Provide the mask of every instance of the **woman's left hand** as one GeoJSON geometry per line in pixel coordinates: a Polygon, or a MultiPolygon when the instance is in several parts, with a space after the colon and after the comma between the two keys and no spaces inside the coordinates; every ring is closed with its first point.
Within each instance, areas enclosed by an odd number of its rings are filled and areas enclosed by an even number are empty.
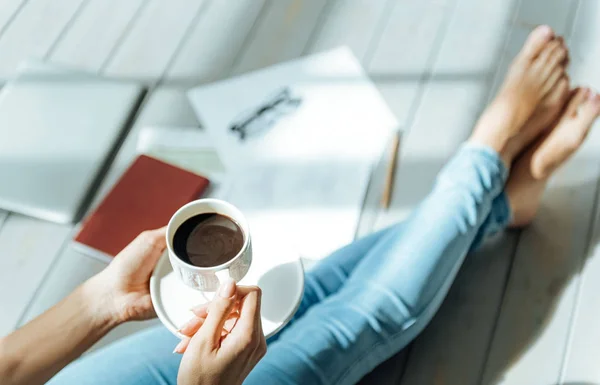
{"type": "Polygon", "coordinates": [[[165,228],[155,230],[145,231],[139,235],[115,257],[108,267],[87,282],[92,285],[97,293],[101,293],[99,311],[108,312],[107,316],[117,323],[135,320],[146,320],[156,316],[150,297],[149,284],[151,275],[156,264],[166,248],[165,228]]]}

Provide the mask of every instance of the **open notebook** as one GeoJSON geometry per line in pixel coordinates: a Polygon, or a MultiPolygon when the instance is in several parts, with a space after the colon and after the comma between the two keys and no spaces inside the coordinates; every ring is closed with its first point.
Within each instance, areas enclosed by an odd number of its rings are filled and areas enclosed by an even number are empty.
{"type": "Polygon", "coordinates": [[[341,48],[324,53],[306,57],[234,78],[192,89],[187,96],[231,175],[231,188],[225,197],[247,214],[254,239],[286,239],[305,257],[316,259],[354,239],[373,165],[380,157],[398,122],[349,49],[341,48]]]}

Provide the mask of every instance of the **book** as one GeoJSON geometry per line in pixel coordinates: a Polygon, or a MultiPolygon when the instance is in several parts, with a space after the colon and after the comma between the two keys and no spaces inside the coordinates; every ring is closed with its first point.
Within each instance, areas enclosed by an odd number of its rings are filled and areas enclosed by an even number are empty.
{"type": "Polygon", "coordinates": [[[144,126],[139,130],[136,150],[138,154],[144,154],[173,165],[204,176],[210,179],[212,183],[223,181],[226,175],[226,170],[217,153],[209,137],[204,130],[198,127],[150,126],[144,126]]]}
{"type": "Polygon", "coordinates": [[[109,262],[114,257],[142,231],[161,227],[166,225],[173,214],[182,206],[191,201],[200,197],[209,185],[209,179],[145,155],[140,155],[134,161],[100,203],[83,222],[80,229],[74,238],[74,247],[86,254],[109,262]]]}

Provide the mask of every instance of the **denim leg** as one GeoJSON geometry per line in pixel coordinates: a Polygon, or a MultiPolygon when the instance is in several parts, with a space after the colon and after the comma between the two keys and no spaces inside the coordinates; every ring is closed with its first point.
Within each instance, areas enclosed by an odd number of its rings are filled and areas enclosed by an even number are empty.
{"type": "MultiPolygon", "coordinates": [[[[66,368],[53,379],[49,384],[87,384],[91,385],[108,383],[115,384],[175,384],[181,356],[170,353],[178,341],[167,329],[159,326],[119,341],[97,352],[83,357],[66,368]]],[[[382,260],[380,249],[394,248],[393,243],[406,237],[407,228],[414,225],[413,214],[405,221],[360,239],[336,251],[321,261],[312,269],[306,273],[305,290],[302,303],[292,322],[279,335],[289,334],[287,329],[296,329],[296,324],[311,307],[338,292],[351,275],[356,276],[353,272],[358,264],[368,260],[367,265],[385,265],[382,260]]],[[[471,249],[475,248],[488,236],[504,228],[510,217],[510,213],[505,195],[502,191],[492,202],[490,212],[481,225],[471,244],[471,249]]],[[[274,340],[270,341],[269,353],[264,361],[272,360],[272,351],[280,344],[274,344],[274,340]]],[[[266,374],[261,363],[256,370],[258,376],[266,374]]],[[[380,354],[375,357],[376,364],[383,361],[380,354]]],[[[302,383],[302,379],[295,378],[289,383],[302,383]]],[[[431,200],[440,183],[427,199],[431,200]]],[[[442,174],[450,172],[446,169],[442,174]]],[[[281,383],[287,383],[282,378],[281,383]]],[[[447,169],[453,170],[449,165],[447,169]]]]}
{"type": "MultiPolygon", "coordinates": [[[[311,269],[305,273],[305,283],[302,301],[293,319],[299,319],[310,307],[336,292],[342,287],[356,266],[371,249],[380,243],[387,243],[389,237],[401,237],[405,226],[405,220],[384,229],[361,238],[337,250],[319,262],[311,269]]],[[[507,198],[503,190],[493,201],[490,212],[479,229],[468,251],[475,251],[488,238],[503,230],[510,220],[511,214],[507,198]]]]}
{"type": "Polygon", "coordinates": [[[348,278],[338,290],[307,310],[305,314],[282,333],[277,341],[270,344],[267,355],[250,374],[245,384],[279,383],[284,384],[353,384],[379,364],[406,346],[429,322],[445,297],[467,253],[474,243],[481,241],[480,229],[487,221],[490,233],[507,225],[510,217],[505,198],[500,198],[508,172],[496,153],[487,148],[467,145],[463,147],[441,172],[431,193],[407,219],[400,228],[376,242],[356,264],[348,278]],[[505,211],[489,216],[495,202],[504,206],[505,211]]]}
{"type": "Polygon", "coordinates": [[[50,385],[176,385],[181,355],[172,353],[179,340],[174,335],[161,325],[137,333],[114,343],[102,349],[84,356],[66,367],[47,383],[50,385]]]}

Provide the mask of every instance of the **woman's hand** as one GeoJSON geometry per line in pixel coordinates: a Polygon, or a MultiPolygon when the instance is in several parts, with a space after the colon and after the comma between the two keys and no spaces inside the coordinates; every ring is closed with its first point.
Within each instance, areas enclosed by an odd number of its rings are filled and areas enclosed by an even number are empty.
{"type": "Polygon", "coordinates": [[[212,303],[194,309],[196,317],[189,321],[180,331],[191,338],[185,339],[176,347],[175,352],[184,353],[179,370],[178,379],[178,385],[218,384],[229,385],[241,384],[246,377],[266,352],[266,343],[262,328],[260,313],[261,293],[259,287],[236,287],[235,282],[232,280],[222,285],[212,303]]]}
{"type": "Polygon", "coordinates": [[[165,248],[165,228],[143,233],[118,254],[109,266],[77,288],[67,297],[40,316],[9,335],[0,339],[0,382],[10,384],[43,384],[66,365],[78,357],[119,323],[135,319],[146,319],[155,315],[149,293],[149,279],[158,260],[165,248]]]}
{"type": "Polygon", "coordinates": [[[149,287],[149,282],[153,269],[166,247],[165,233],[167,228],[163,228],[155,230],[144,231],[117,255],[107,268],[85,283],[93,288],[89,291],[99,296],[97,309],[116,324],[132,320],[143,320],[152,318],[156,316],[151,301],[149,287]]]}

